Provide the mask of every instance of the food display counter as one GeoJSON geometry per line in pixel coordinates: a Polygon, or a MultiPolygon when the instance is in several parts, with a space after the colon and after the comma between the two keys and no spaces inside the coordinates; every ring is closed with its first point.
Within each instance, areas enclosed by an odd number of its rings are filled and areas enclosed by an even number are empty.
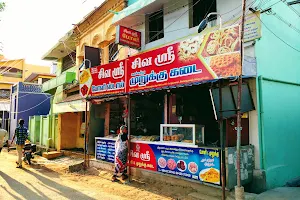
{"type": "MultiPolygon", "coordinates": [[[[197,146],[204,143],[204,126],[189,124],[161,124],[160,136],[132,136],[131,139],[129,157],[129,165],[132,167],[163,173],[203,182],[220,185],[220,150],[221,149],[201,146],[197,146]]],[[[101,137],[95,138],[96,150],[96,158],[100,160],[113,163],[114,161],[114,151],[115,135],[107,137],[101,137]]]]}

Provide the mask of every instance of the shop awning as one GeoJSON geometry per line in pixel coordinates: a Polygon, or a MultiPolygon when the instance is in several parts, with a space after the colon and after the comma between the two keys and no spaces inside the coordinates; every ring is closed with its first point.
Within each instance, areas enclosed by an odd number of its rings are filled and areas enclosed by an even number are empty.
{"type": "MultiPolygon", "coordinates": [[[[130,94],[140,93],[158,91],[172,89],[185,87],[198,85],[210,83],[214,83],[220,80],[221,79],[211,79],[213,80],[209,80],[196,82],[189,84],[184,84],[180,85],[172,86],[165,87],[152,89],[146,90],[141,90],[134,92],[127,93],[130,94]]],[[[124,94],[119,96],[106,95],[90,97],[87,98],[87,100],[94,104],[100,104],[106,101],[110,101],[114,100],[118,98],[126,97],[127,95],[124,94]]],[[[256,74],[250,74],[248,75],[243,75],[242,77],[243,79],[254,78],[256,77],[256,74]]],[[[229,77],[225,78],[221,78],[224,80],[235,80],[238,78],[236,77],[229,77]]],[[[256,63],[254,66],[256,67],[256,63]]]]}
{"type": "Polygon", "coordinates": [[[148,13],[152,13],[157,11],[162,8],[165,3],[169,1],[167,0],[141,0],[136,2],[114,15],[113,22],[111,22],[115,25],[125,25],[128,27],[135,24],[140,23],[144,21],[144,17],[140,16],[144,16],[148,13]]]}
{"type": "Polygon", "coordinates": [[[58,60],[56,59],[62,58],[66,56],[70,53],[68,49],[67,48],[74,50],[76,49],[76,45],[75,38],[76,38],[75,34],[73,30],[70,30],[65,36],[60,39],[58,43],[53,46],[42,58],[44,60],[58,60]]]}
{"type": "Polygon", "coordinates": [[[43,82],[42,88],[43,92],[45,92],[52,93],[48,91],[50,91],[58,87],[59,86],[66,84],[71,84],[76,78],[76,73],[74,72],[64,72],[59,76],[48,81],[44,83],[43,82]]]}
{"type": "Polygon", "coordinates": [[[0,102],[0,111],[5,111],[9,112],[10,110],[10,102],[0,102]]]}
{"type": "MultiPolygon", "coordinates": [[[[57,114],[61,113],[74,112],[84,112],[86,109],[86,104],[85,100],[74,100],[76,101],[64,102],[56,104],[53,105],[53,113],[57,114]]],[[[89,110],[89,105],[88,107],[88,112],[89,110]]]]}
{"type": "Polygon", "coordinates": [[[111,97],[105,97],[104,95],[104,97],[100,99],[101,98],[95,99],[90,99],[91,101],[91,103],[96,104],[100,104],[104,102],[116,100],[115,99],[126,97],[127,96],[123,96],[111,97]]]}
{"type": "MultiPolygon", "coordinates": [[[[82,112],[86,110],[86,100],[82,98],[79,94],[75,94],[77,95],[73,95],[66,98],[62,101],[58,103],[53,105],[53,112],[57,114],[59,113],[76,112],[82,112]]],[[[89,107],[88,105],[88,109],[89,111],[89,107]]]]}

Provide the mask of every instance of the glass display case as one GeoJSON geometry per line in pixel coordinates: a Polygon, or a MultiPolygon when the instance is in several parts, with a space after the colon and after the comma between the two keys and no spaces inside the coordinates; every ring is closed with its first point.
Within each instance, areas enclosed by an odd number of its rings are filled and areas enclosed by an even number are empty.
{"type": "Polygon", "coordinates": [[[160,127],[160,140],[161,142],[170,143],[176,143],[176,145],[180,144],[189,145],[199,145],[197,146],[204,144],[204,126],[200,125],[190,124],[161,124],[160,127]]]}

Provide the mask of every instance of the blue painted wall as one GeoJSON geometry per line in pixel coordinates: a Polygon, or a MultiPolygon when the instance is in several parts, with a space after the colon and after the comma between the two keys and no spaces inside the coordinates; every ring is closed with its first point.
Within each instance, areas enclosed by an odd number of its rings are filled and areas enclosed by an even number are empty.
{"type": "Polygon", "coordinates": [[[10,136],[12,136],[15,130],[18,125],[18,119],[24,119],[26,128],[28,126],[29,116],[40,115],[48,115],[50,108],[50,94],[46,94],[42,92],[42,85],[27,83],[20,82],[14,86],[12,91],[11,100],[11,109],[10,118],[11,118],[10,125],[10,136]]]}
{"type": "Polygon", "coordinates": [[[18,119],[24,119],[26,127],[28,127],[28,121],[30,116],[39,115],[46,115],[49,113],[50,107],[50,95],[48,94],[31,94],[21,93],[23,94],[19,94],[19,96],[26,95],[28,95],[27,96],[23,98],[19,98],[18,107],[18,119]],[[21,112],[24,111],[26,112],[21,112]]]}
{"type": "MultiPolygon", "coordinates": [[[[262,126],[260,130],[261,146],[261,168],[265,170],[266,174],[266,180],[268,189],[284,185],[288,179],[294,178],[300,175],[300,161],[299,157],[300,147],[300,125],[299,121],[300,117],[300,86],[290,83],[300,83],[300,53],[288,46],[284,41],[300,51],[300,34],[295,31],[273,15],[268,15],[265,13],[261,14],[262,26],[262,38],[255,44],[258,68],[258,75],[262,77],[257,86],[260,97],[261,110],[260,117],[262,126]],[[289,83],[278,82],[277,80],[291,82],[289,83]],[[263,79],[264,77],[276,80],[269,80],[263,79]],[[284,42],[277,38],[280,37],[284,42]],[[277,37],[272,33],[273,31],[277,37]]],[[[300,18],[285,4],[281,2],[272,7],[272,10],[287,21],[291,23],[300,30],[300,18]]],[[[266,9],[269,5],[264,6],[266,9]]],[[[295,8],[299,8],[298,4],[295,8]]]]}

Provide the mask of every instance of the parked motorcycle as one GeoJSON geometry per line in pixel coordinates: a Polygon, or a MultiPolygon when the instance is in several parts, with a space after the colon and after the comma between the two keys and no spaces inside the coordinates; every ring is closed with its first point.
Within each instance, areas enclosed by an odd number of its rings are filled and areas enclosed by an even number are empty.
{"type": "Polygon", "coordinates": [[[31,159],[33,159],[34,158],[33,153],[37,152],[36,151],[36,146],[35,144],[31,144],[30,141],[27,141],[25,144],[24,148],[23,149],[23,161],[29,163],[27,164],[31,165],[31,159]]]}

